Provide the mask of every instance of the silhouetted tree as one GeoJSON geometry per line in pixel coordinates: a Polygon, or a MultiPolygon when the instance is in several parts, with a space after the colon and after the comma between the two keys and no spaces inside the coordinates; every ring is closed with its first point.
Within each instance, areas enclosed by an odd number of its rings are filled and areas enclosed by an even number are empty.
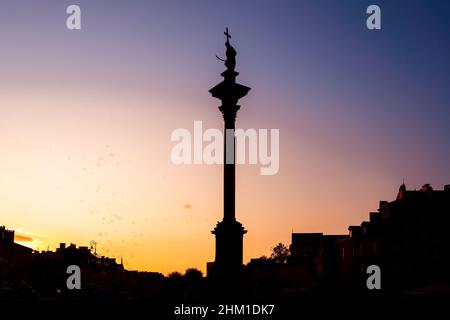
{"type": "Polygon", "coordinates": [[[190,268],[185,271],[184,278],[184,297],[189,300],[193,301],[194,300],[198,300],[200,295],[201,289],[203,286],[204,280],[202,272],[199,270],[194,268],[190,268]]]}
{"type": "Polygon", "coordinates": [[[182,279],[183,275],[179,272],[176,271],[169,273],[168,278],[172,280],[178,280],[182,279]]]}
{"type": "Polygon", "coordinates": [[[200,282],[203,277],[203,275],[201,271],[195,268],[188,268],[185,272],[184,277],[186,281],[198,282],[199,280],[200,282]]]}
{"type": "Polygon", "coordinates": [[[276,263],[285,263],[290,255],[290,252],[287,246],[286,246],[282,243],[278,243],[272,250],[272,255],[271,253],[270,259],[274,261],[276,263]]]}
{"type": "Polygon", "coordinates": [[[181,286],[183,279],[183,275],[179,272],[175,272],[177,271],[169,273],[168,278],[168,282],[170,286],[178,288],[181,286]]]}

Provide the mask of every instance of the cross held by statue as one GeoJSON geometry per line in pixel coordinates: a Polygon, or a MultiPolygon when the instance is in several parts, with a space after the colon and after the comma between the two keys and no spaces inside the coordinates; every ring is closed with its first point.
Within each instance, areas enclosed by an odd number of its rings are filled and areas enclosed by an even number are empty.
{"type": "Polygon", "coordinates": [[[231,36],[229,33],[228,27],[227,27],[225,32],[224,33],[226,36],[228,44],[229,42],[229,38],[230,40],[231,36]]]}

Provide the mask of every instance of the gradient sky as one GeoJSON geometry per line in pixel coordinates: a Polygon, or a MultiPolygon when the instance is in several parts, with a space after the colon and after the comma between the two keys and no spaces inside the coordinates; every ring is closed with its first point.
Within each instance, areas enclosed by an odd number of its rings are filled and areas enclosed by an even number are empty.
{"type": "Polygon", "coordinates": [[[17,240],[40,249],[54,249],[60,241],[86,245],[95,238],[100,254],[123,259],[127,268],[165,272],[195,267],[204,271],[206,262],[214,260],[214,237],[210,232],[222,215],[222,166],[193,165],[175,166],[171,161],[171,132],[178,128],[192,129],[194,120],[202,120],[205,128],[222,128],[222,116],[208,90],[220,81],[224,66],[214,55],[224,56],[224,28],[229,26],[237,56],[238,81],[253,88],[242,101],[236,125],[242,128],[280,128],[280,172],[274,176],[259,176],[259,166],[243,165],[237,168],[237,217],[249,231],[244,240],[244,260],[266,254],[279,241],[289,244],[291,231],[304,232],[346,233],[348,225],[361,223],[378,205],[378,200],[393,200],[403,179],[411,190],[429,182],[438,190],[450,182],[450,1],[121,1],[1,0],[0,7],[0,222],[21,235],[17,240]],[[365,25],[366,7],[377,3],[382,9],[382,31],[368,31],[365,25]],[[82,31],[70,31],[65,28],[66,6],[80,4],[82,12],[82,31]]]}

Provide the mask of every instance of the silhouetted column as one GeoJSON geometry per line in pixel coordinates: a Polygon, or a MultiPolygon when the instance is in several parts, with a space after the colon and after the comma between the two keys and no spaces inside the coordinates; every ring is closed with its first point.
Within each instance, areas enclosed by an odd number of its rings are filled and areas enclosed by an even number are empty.
{"type": "Polygon", "coordinates": [[[235,121],[230,120],[228,121],[225,120],[224,149],[224,190],[223,188],[224,196],[223,195],[224,203],[224,220],[235,220],[235,158],[235,139],[234,135],[235,125],[235,121]],[[232,163],[229,161],[232,160],[232,163]]]}
{"type": "Polygon", "coordinates": [[[236,61],[235,60],[236,52],[229,42],[229,37],[228,30],[224,33],[227,37],[226,50],[227,59],[225,61],[226,70],[221,74],[225,79],[209,91],[213,97],[220,99],[222,103],[219,109],[223,115],[224,123],[224,181],[223,194],[224,206],[223,221],[219,222],[212,232],[216,237],[216,255],[214,265],[214,274],[219,275],[234,275],[240,272],[242,268],[243,258],[243,235],[247,232],[242,225],[236,220],[235,209],[235,139],[234,134],[237,113],[241,106],[237,105],[238,100],[247,94],[250,88],[236,83],[236,77],[239,73],[234,70],[236,61]]]}

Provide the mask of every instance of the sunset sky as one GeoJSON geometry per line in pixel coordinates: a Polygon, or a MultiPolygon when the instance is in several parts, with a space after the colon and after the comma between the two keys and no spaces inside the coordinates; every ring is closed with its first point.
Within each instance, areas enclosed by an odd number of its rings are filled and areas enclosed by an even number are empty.
{"type": "Polygon", "coordinates": [[[242,101],[236,124],[241,128],[280,129],[280,169],[276,176],[260,176],[259,165],[240,165],[237,169],[237,218],[249,231],[244,239],[244,261],[265,254],[278,242],[290,243],[291,232],[347,233],[348,225],[359,224],[378,208],[378,200],[393,200],[403,179],[410,190],[427,183],[438,189],[450,183],[450,1],[233,1],[1,0],[0,10],[0,224],[17,231],[16,241],[40,250],[53,249],[61,242],[88,246],[91,239],[98,242],[97,250],[104,255],[123,259],[127,268],[167,273],[195,267],[205,271],[206,261],[214,261],[214,238],[210,231],[222,217],[222,167],[218,165],[173,165],[170,156],[174,143],[169,139],[174,129],[185,128],[192,131],[194,120],[202,120],[204,128],[222,128],[223,122],[218,102],[207,91],[222,80],[223,63],[214,58],[225,54],[223,29],[229,27],[237,54],[238,82],[253,88],[242,101]],[[66,6],[79,4],[82,11],[82,30],[70,32],[66,27],[66,6]],[[378,3],[382,13],[382,30],[371,31],[366,28],[366,7],[378,3]]]}

